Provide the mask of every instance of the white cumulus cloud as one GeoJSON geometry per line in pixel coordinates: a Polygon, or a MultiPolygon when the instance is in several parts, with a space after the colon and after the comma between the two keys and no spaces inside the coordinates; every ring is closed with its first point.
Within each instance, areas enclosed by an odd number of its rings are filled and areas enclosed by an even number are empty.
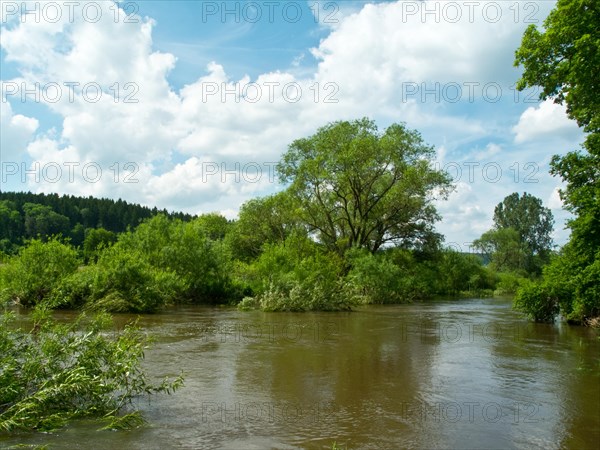
{"type": "Polygon", "coordinates": [[[517,124],[511,129],[515,135],[515,143],[522,143],[540,139],[549,140],[558,138],[569,139],[576,138],[580,132],[575,121],[568,118],[566,112],[566,106],[554,103],[552,100],[546,100],[536,107],[529,107],[522,113],[517,124]]]}

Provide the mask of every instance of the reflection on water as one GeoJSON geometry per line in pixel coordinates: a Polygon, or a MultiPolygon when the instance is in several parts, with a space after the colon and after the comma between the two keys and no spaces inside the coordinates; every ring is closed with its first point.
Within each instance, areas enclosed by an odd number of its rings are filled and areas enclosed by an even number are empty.
{"type": "MultiPolygon", "coordinates": [[[[50,435],[26,435],[15,438],[0,438],[0,446],[19,443],[50,443],[52,448],[101,448],[156,449],[179,448],[266,449],[331,448],[333,441],[352,449],[443,448],[596,448],[600,438],[600,342],[594,332],[585,328],[528,323],[511,310],[507,299],[467,300],[365,308],[353,313],[278,314],[193,307],[179,308],[139,319],[142,326],[157,340],[144,361],[149,373],[157,378],[185,372],[185,386],[171,396],[159,396],[139,404],[151,425],[137,430],[122,432],[98,432],[95,423],[83,422],[50,435]]],[[[119,316],[118,320],[125,321],[132,317],[119,316]]]]}

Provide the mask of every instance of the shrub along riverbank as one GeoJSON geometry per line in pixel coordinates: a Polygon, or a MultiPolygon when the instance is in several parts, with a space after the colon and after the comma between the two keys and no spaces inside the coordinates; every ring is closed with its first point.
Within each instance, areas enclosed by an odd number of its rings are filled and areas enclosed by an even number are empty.
{"type": "Polygon", "coordinates": [[[224,221],[223,233],[211,237],[207,229],[207,217],[202,216],[189,222],[184,222],[159,215],[145,222],[132,232],[121,234],[115,244],[100,244],[95,258],[84,265],[81,253],[68,242],[56,238],[28,241],[18,254],[6,259],[0,270],[0,298],[6,303],[12,302],[28,307],[42,305],[52,308],[99,310],[113,312],[153,312],[167,305],[179,303],[240,304],[242,308],[257,307],[269,311],[346,310],[358,304],[379,303],[399,303],[428,298],[468,293],[489,295],[494,288],[512,289],[519,283],[514,278],[507,282],[492,270],[483,266],[479,257],[447,250],[418,251],[396,248],[381,250],[374,254],[366,250],[350,249],[343,257],[325,248],[299,232],[294,232],[280,242],[266,242],[257,258],[244,258],[235,252],[240,238],[235,226],[224,221]]]}
{"type": "Polygon", "coordinates": [[[68,324],[61,324],[53,320],[48,309],[38,307],[32,315],[32,322],[27,326],[18,326],[15,315],[9,312],[0,317],[0,433],[27,430],[47,431],[61,428],[74,419],[89,418],[98,418],[107,430],[129,428],[142,424],[144,420],[140,413],[133,408],[133,400],[139,396],[160,393],[171,393],[181,385],[182,377],[170,381],[165,379],[159,384],[151,384],[140,367],[147,341],[142,332],[132,323],[116,334],[112,329],[112,318],[106,314],[100,314],[93,317],[81,316],[75,321],[68,324]]]}

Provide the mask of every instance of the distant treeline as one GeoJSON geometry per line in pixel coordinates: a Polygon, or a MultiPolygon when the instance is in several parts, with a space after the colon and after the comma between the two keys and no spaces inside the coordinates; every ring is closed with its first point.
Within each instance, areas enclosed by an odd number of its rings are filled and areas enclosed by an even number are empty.
{"type": "Polygon", "coordinates": [[[83,244],[86,229],[102,228],[115,233],[120,233],[135,227],[144,220],[160,214],[185,221],[192,220],[192,216],[181,212],[175,213],[126,202],[120,199],[115,201],[111,199],[52,194],[36,194],[29,192],[0,192],[0,250],[11,254],[27,239],[40,237],[44,239],[50,236],[60,234],[71,239],[72,244],[76,246],[83,244]]]}

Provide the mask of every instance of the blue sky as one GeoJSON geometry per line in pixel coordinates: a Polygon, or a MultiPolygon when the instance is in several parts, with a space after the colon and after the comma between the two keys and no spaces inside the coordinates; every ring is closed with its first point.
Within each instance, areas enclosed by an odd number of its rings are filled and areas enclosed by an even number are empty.
{"type": "Polygon", "coordinates": [[[273,165],[293,140],[309,135],[330,121],[370,117],[382,128],[399,121],[419,131],[437,153],[436,163],[455,177],[456,190],[447,200],[436,203],[443,219],[437,226],[451,246],[464,249],[491,226],[494,206],[512,192],[528,192],[541,198],[556,216],[555,239],[558,244],[566,242],[565,218],[557,191],[562,184],[547,173],[550,156],[579,148],[583,133],[565,115],[564,108],[549,101],[540,104],[535,91],[517,93],[513,87],[521,71],[513,66],[514,52],[528,23],[541,24],[555,2],[315,1],[266,1],[20,2],[0,0],[0,77],[2,88],[0,111],[2,189],[103,196],[192,213],[219,211],[232,219],[244,201],[282,189],[273,177],[273,165]]]}

